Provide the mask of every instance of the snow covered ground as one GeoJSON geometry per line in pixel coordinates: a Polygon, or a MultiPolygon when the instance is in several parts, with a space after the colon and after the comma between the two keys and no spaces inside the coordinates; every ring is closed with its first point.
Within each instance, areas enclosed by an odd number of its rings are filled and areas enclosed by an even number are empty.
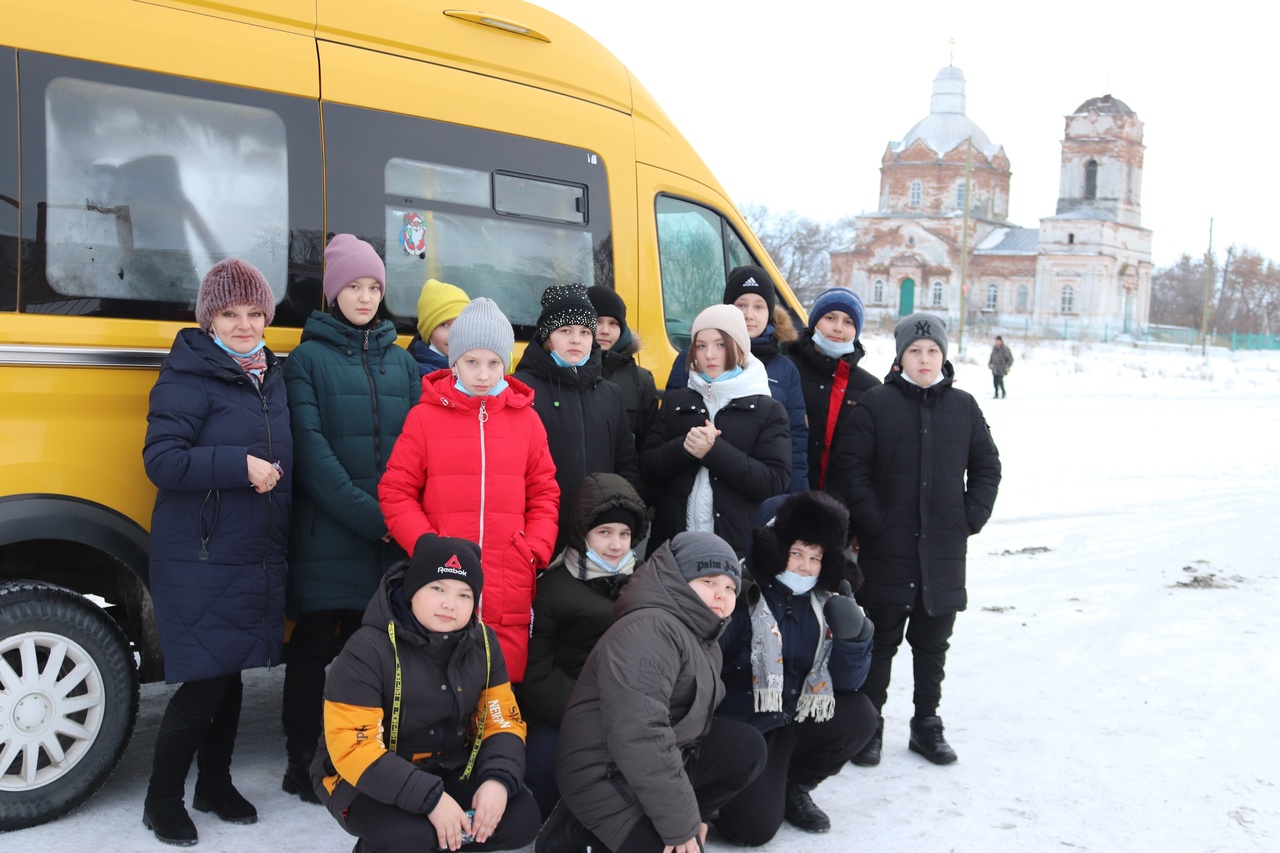
{"type": "MultiPolygon", "coordinates": [[[[911,684],[904,649],[887,704],[885,756],[879,768],[849,767],[814,793],[835,824],[831,835],[813,836],[784,827],[768,852],[873,851],[1259,851],[1280,849],[1280,741],[1276,729],[1280,688],[1280,354],[1211,352],[1207,367],[1197,351],[1010,341],[1017,360],[1007,382],[1009,398],[991,401],[987,341],[973,342],[967,357],[955,357],[959,380],[983,405],[1004,462],[1004,480],[993,520],[969,548],[970,609],[958,618],[941,711],[960,763],[940,769],[906,750],[911,684]]],[[[353,843],[324,812],[279,791],[284,757],[278,710],[282,671],[250,673],[235,768],[236,782],[262,814],[257,826],[230,826],[196,812],[201,851],[262,850],[346,853],[353,843]]],[[[150,752],[168,688],[145,686],[138,730],[122,766],[99,794],[79,811],[50,825],[0,836],[2,851],[162,850],[139,821],[150,752]]],[[[865,366],[882,375],[892,358],[892,340],[870,339],[865,366]]]]}

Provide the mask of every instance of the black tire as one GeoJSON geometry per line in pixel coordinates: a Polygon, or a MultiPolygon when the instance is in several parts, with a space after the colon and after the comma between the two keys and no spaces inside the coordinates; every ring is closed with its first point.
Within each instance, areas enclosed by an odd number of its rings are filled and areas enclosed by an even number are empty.
{"type": "Polygon", "coordinates": [[[20,829],[56,819],[87,800],[99,789],[119,763],[133,732],[139,704],[139,679],[127,637],[111,617],[91,601],[62,587],[31,581],[0,582],[0,831],[20,829]],[[56,658],[57,672],[47,665],[56,658]]]}

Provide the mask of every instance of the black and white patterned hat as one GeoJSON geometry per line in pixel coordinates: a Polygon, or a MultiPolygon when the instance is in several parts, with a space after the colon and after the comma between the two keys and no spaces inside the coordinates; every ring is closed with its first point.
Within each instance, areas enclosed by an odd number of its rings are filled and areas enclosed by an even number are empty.
{"type": "Polygon", "coordinates": [[[539,344],[544,343],[553,331],[566,325],[581,325],[589,328],[594,338],[597,329],[598,315],[588,296],[587,288],[581,282],[567,285],[551,285],[543,293],[541,299],[542,311],[538,319],[535,342],[539,344]]]}

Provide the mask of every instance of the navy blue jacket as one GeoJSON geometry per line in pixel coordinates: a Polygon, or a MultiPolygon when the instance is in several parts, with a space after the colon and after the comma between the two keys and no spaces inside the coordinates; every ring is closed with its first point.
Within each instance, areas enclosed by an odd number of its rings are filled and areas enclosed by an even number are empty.
{"type": "MultiPolygon", "coordinates": [[[[717,710],[717,715],[747,723],[764,733],[782,726],[794,720],[804,682],[813,665],[820,638],[826,634],[827,626],[814,611],[809,593],[797,596],[775,578],[767,578],[760,592],[776,619],[782,638],[784,683],[782,712],[755,712],[750,658],[752,639],[748,595],[741,595],[727,628],[720,638],[723,655],[722,680],[727,691],[717,710]]],[[[835,691],[852,691],[862,687],[871,662],[872,632],[867,630],[863,640],[833,640],[829,670],[835,691]]]]}
{"type": "MultiPolygon", "coordinates": [[[[789,423],[792,452],[792,475],[786,492],[799,492],[809,490],[809,458],[808,451],[809,435],[806,417],[806,408],[800,375],[794,363],[788,357],[779,357],[778,344],[771,325],[763,336],[752,340],[752,354],[764,364],[769,381],[771,396],[786,408],[789,423]]],[[[664,394],[676,389],[686,388],[688,384],[687,360],[689,347],[680,351],[673,365],[666,384],[664,394]]]]}
{"type": "Polygon", "coordinates": [[[206,679],[281,661],[286,573],[285,558],[293,461],[288,407],[280,362],[269,350],[261,390],[202,329],[181,330],[151,392],[143,459],[147,475],[158,488],[151,524],[149,584],[169,683],[206,679]],[[249,485],[247,455],[279,462],[285,472],[274,490],[259,494],[249,485]]]}
{"type": "Polygon", "coordinates": [[[428,374],[440,369],[449,369],[448,357],[440,354],[431,349],[428,342],[420,339],[416,339],[408,345],[408,352],[416,361],[420,377],[424,377],[428,374]]]}

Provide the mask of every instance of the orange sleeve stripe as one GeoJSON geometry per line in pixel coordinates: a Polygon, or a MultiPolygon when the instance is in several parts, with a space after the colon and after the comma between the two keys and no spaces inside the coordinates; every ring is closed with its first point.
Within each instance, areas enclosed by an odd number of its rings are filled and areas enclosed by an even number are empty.
{"type": "Polygon", "coordinates": [[[341,777],[354,786],[368,767],[387,752],[384,742],[382,709],[324,701],[324,728],[327,747],[331,761],[341,777]]]}
{"type": "Polygon", "coordinates": [[[509,683],[505,682],[498,685],[494,685],[482,691],[477,710],[477,717],[482,709],[487,710],[482,738],[502,732],[516,734],[523,742],[526,738],[527,726],[520,713],[515,696],[509,683]]]}

